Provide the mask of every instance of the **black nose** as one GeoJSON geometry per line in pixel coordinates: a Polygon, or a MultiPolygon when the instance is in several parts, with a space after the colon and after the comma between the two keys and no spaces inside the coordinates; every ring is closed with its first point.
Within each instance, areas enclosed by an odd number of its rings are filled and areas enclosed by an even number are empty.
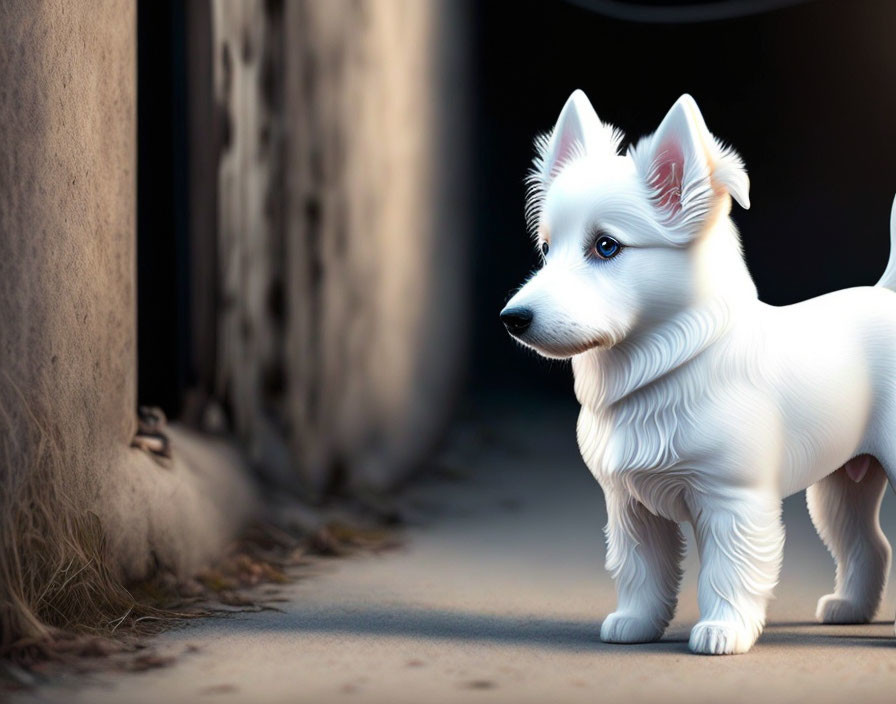
{"type": "Polygon", "coordinates": [[[515,307],[501,311],[500,317],[508,332],[514,335],[521,335],[528,329],[534,316],[529,308],[515,307]]]}

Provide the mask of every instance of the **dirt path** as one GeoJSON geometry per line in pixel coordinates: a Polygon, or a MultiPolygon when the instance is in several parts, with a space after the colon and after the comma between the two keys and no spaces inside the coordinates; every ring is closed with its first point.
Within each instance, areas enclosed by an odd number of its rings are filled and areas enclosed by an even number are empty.
{"type": "MultiPolygon", "coordinates": [[[[577,456],[574,438],[574,408],[550,409],[522,414],[497,413],[484,442],[478,440],[453,460],[467,476],[463,479],[430,481],[414,490],[413,503],[427,518],[425,525],[408,530],[406,547],[386,554],[334,561],[322,575],[289,586],[285,613],[265,612],[204,621],[160,637],[159,651],[180,655],[173,666],[136,675],[94,676],[76,691],[46,688],[16,701],[141,702],[380,702],[392,704],[429,702],[736,702],[891,702],[896,696],[896,643],[892,627],[893,595],[889,591],[883,611],[888,620],[865,626],[826,627],[813,624],[815,601],[833,585],[833,564],[812,530],[801,494],[786,503],[788,536],[783,577],[770,612],[770,626],[750,655],[719,658],[693,656],[686,649],[687,632],[696,618],[695,559],[692,550],[678,616],[662,643],[639,646],[609,646],[598,642],[599,620],[614,607],[612,584],[602,569],[604,508],[601,493],[577,456]]],[[[885,503],[885,531],[896,537],[896,506],[889,495],[885,503]]]]}

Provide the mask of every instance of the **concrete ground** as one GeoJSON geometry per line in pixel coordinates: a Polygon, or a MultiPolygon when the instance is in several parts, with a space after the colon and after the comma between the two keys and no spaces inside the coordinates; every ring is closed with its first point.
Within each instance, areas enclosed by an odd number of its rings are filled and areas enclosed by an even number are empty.
{"type": "MultiPolygon", "coordinates": [[[[833,587],[833,563],[811,528],[802,493],[786,502],[787,545],[782,579],[770,609],[768,629],[749,655],[723,657],[698,657],[687,652],[687,631],[696,619],[696,559],[691,550],[678,615],[661,643],[633,646],[604,645],[598,639],[600,619],[614,608],[613,586],[602,568],[604,509],[601,493],[577,454],[574,435],[575,407],[494,411],[478,429],[464,432],[445,461],[449,469],[413,488],[407,502],[425,520],[406,531],[403,549],[330,562],[323,574],[288,586],[284,613],[264,612],[203,620],[155,639],[160,652],[179,655],[172,666],[140,674],[94,675],[17,697],[19,702],[310,702],[379,702],[391,704],[430,702],[776,702],[892,702],[896,696],[896,640],[892,634],[893,593],[888,592],[880,622],[861,626],[820,626],[813,621],[816,599],[833,587]]],[[[884,503],[885,531],[894,536],[896,509],[890,497],[884,503]]]]}

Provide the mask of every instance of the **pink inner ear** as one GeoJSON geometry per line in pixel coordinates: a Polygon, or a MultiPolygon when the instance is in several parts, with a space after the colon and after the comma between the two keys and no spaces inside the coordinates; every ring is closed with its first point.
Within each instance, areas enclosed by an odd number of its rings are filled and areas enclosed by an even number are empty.
{"type": "Polygon", "coordinates": [[[654,190],[656,202],[659,207],[673,214],[679,213],[682,207],[681,203],[684,156],[680,146],[673,142],[666,142],[658,148],[649,186],[654,190]]]}

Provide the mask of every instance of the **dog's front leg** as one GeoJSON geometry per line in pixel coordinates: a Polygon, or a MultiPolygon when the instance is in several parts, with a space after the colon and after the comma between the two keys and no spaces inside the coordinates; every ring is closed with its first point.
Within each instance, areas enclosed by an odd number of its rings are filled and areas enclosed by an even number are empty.
{"type": "Polygon", "coordinates": [[[626,492],[615,490],[605,490],[609,521],[606,528],[607,548],[606,568],[615,579],[618,599],[617,610],[609,615],[602,624],[600,636],[603,641],[617,643],[633,643],[653,641],[660,638],[674,613],[681,576],[680,564],[685,546],[678,524],[653,514],[626,492]]]}
{"type": "Polygon", "coordinates": [[[692,651],[703,654],[730,654],[747,652],[761,633],[765,620],[766,605],[779,576],[784,539],[780,500],[768,495],[750,492],[734,497],[704,496],[694,515],[694,527],[700,554],[701,566],[698,587],[698,597],[701,619],[692,629],[689,644],[692,651]]]}

